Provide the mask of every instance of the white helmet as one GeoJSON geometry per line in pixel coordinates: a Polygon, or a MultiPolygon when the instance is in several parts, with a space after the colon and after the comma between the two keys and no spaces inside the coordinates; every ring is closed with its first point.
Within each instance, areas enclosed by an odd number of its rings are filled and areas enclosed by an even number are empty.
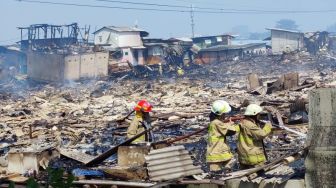
{"type": "Polygon", "coordinates": [[[253,116],[258,114],[263,111],[263,108],[258,105],[254,104],[249,104],[251,105],[248,105],[245,111],[244,115],[249,116],[253,116]]]}
{"type": "Polygon", "coordinates": [[[231,111],[231,107],[230,106],[226,101],[222,100],[218,100],[214,102],[212,106],[211,111],[212,112],[217,115],[222,115],[224,113],[229,113],[231,111]]]}

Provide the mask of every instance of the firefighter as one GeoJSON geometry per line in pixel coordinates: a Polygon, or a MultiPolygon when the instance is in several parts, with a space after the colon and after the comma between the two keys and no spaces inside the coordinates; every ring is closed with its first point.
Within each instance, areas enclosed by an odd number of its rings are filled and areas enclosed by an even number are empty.
{"type": "Polygon", "coordinates": [[[259,105],[251,104],[247,106],[244,114],[246,118],[242,120],[239,124],[237,131],[239,132],[238,139],[237,150],[238,148],[238,157],[241,169],[246,169],[255,167],[263,165],[266,161],[266,155],[265,155],[263,139],[268,136],[271,132],[272,125],[269,122],[263,123],[260,120],[260,113],[264,110],[259,105]]]}
{"type": "Polygon", "coordinates": [[[180,67],[178,67],[177,70],[177,75],[179,76],[183,76],[184,74],[184,70],[180,67]]]}
{"type": "Polygon", "coordinates": [[[231,109],[230,105],[226,101],[220,100],[214,102],[211,109],[210,118],[210,123],[208,129],[208,142],[207,149],[206,160],[209,165],[210,171],[216,173],[220,173],[227,170],[231,168],[233,161],[233,156],[228,145],[226,141],[226,136],[230,136],[235,134],[236,130],[232,122],[226,123],[223,122],[226,113],[230,113],[231,109]]]}
{"type": "MultiPolygon", "coordinates": [[[[134,108],[135,112],[135,116],[127,130],[127,138],[131,138],[142,132],[146,129],[149,129],[150,127],[150,114],[149,114],[152,110],[152,105],[148,102],[145,100],[140,100],[134,108]]],[[[136,139],[133,143],[137,143],[147,141],[152,141],[153,137],[152,133],[151,132],[148,134],[146,134],[136,139]]]]}

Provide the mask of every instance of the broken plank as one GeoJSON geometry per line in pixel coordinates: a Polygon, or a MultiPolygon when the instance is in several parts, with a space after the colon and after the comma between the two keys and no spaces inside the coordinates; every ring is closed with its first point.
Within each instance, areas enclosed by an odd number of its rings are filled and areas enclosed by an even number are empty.
{"type": "Polygon", "coordinates": [[[60,154],[68,158],[70,158],[76,161],[80,162],[84,164],[86,164],[95,158],[95,156],[93,156],[80,152],[67,149],[60,149],[60,154]]]}
{"type": "Polygon", "coordinates": [[[112,185],[122,186],[131,187],[150,187],[156,185],[152,183],[133,182],[120,181],[104,180],[80,180],[78,181],[74,181],[73,184],[78,185],[112,185]]]}
{"type": "Polygon", "coordinates": [[[110,149],[105,152],[102,154],[93,159],[87,163],[86,162],[86,166],[91,166],[96,165],[102,162],[108,158],[112,155],[116,153],[117,153],[119,147],[122,146],[130,144],[135,140],[148,132],[152,130],[155,126],[154,126],[149,129],[145,130],[131,138],[110,149]]]}

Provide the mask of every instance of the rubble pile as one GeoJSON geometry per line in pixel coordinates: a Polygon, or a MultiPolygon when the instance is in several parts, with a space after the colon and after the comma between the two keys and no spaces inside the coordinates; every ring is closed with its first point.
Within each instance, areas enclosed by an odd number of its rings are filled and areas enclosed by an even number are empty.
{"type": "MultiPolygon", "coordinates": [[[[113,79],[106,81],[86,81],[66,84],[62,86],[41,84],[21,85],[9,83],[2,85],[0,106],[1,130],[0,152],[2,156],[0,165],[5,170],[8,164],[8,152],[21,148],[29,148],[33,151],[43,148],[61,148],[93,156],[99,155],[125,140],[129,119],[119,122],[132,108],[137,100],[146,99],[153,104],[152,125],[157,127],[154,131],[157,141],[183,136],[205,127],[209,122],[208,115],[210,111],[209,107],[213,101],[220,99],[228,100],[233,109],[232,115],[238,114],[250,103],[257,103],[270,110],[275,124],[280,124],[282,120],[288,127],[302,133],[307,133],[307,103],[308,91],[315,88],[324,87],[334,87],[336,74],[333,70],[336,66],[335,59],[324,57],[317,58],[302,54],[296,54],[283,58],[270,56],[253,58],[245,61],[235,61],[202,66],[188,69],[183,77],[158,77],[154,80],[133,78],[129,76],[124,79],[113,79]],[[290,89],[286,89],[276,83],[283,83],[282,78],[286,79],[286,74],[295,72],[299,74],[298,84],[290,89]],[[259,77],[260,88],[265,88],[265,93],[261,89],[251,90],[247,75],[254,73],[259,77]],[[291,121],[293,125],[288,125],[291,121]],[[9,86],[13,87],[10,91],[9,86]]],[[[265,140],[267,152],[271,161],[300,148],[304,147],[304,139],[300,139],[297,135],[275,128],[273,135],[265,140]]],[[[206,132],[202,132],[191,137],[178,141],[176,145],[184,145],[190,152],[197,165],[201,165],[203,170],[207,171],[204,154],[206,146],[206,132]]],[[[105,161],[105,165],[115,165],[116,157],[112,157],[105,161]]],[[[230,141],[234,149],[234,137],[230,141]]],[[[79,166],[71,163],[75,168],[79,166]]]]}

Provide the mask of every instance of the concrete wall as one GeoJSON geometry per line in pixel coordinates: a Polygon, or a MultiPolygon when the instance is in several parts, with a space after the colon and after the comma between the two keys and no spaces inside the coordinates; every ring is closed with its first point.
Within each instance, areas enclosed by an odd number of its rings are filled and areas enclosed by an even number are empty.
{"type": "Polygon", "coordinates": [[[123,56],[121,60],[121,63],[129,62],[133,65],[138,65],[137,58],[136,56],[135,58],[134,50],[130,48],[124,48],[123,50],[122,48],[123,54],[123,56]]]}
{"type": "Polygon", "coordinates": [[[46,54],[35,52],[29,52],[27,55],[27,73],[29,78],[34,80],[43,81],[63,81],[64,59],[64,55],[52,54],[46,54]]]}
{"type": "Polygon", "coordinates": [[[66,80],[77,80],[83,78],[93,78],[108,75],[108,52],[90,53],[78,55],[71,55],[67,56],[55,54],[45,54],[32,52],[28,54],[28,77],[34,80],[42,81],[59,82],[66,80]]]}
{"type": "Polygon", "coordinates": [[[309,95],[309,120],[307,144],[309,151],[305,161],[306,172],[305,177],[306,188],[329,187],[335,187],[336,183],[336,177],[335,179],[336,169],[336,97],[336,88],[325,88],[311,91],[309,95]]]}
{"type": "Polygon", "coordinates": [[[272,50],[273,54],[282,54],[283,52],[290,51],[294,51],[298,49],[302,49],[304,45],[303,39],[303,35],[302,33],[298,33],[283,31],[272,30],[271,33],[272,50]]]}
{"type": "Polygon", "coordinates": [[[104,45],[109,44],[110,46],[115,48],[120,47],[134,47],[143,46],[142,40],[140,36],[140,32],[119,32],[115,31],[105,28],[95,34],[94,40],[94,44],[97,45],[104,45]]]}
{"type": "Polygon", "coordinates": [[[121,32],[123,33],[119,33],[119,47],[134,47],[143,46],[142,40],[140,36],[140,32],[121,32]]]}
{"type": "Polygon", "coordinates": [[[77,80],[83,78],[93,78],[107,76],[108,74],[108,53],[106,52],[102,52],[98,53],[90,53],[78,55],[65,56],[64,76],[64,80],[77,80]]]}

